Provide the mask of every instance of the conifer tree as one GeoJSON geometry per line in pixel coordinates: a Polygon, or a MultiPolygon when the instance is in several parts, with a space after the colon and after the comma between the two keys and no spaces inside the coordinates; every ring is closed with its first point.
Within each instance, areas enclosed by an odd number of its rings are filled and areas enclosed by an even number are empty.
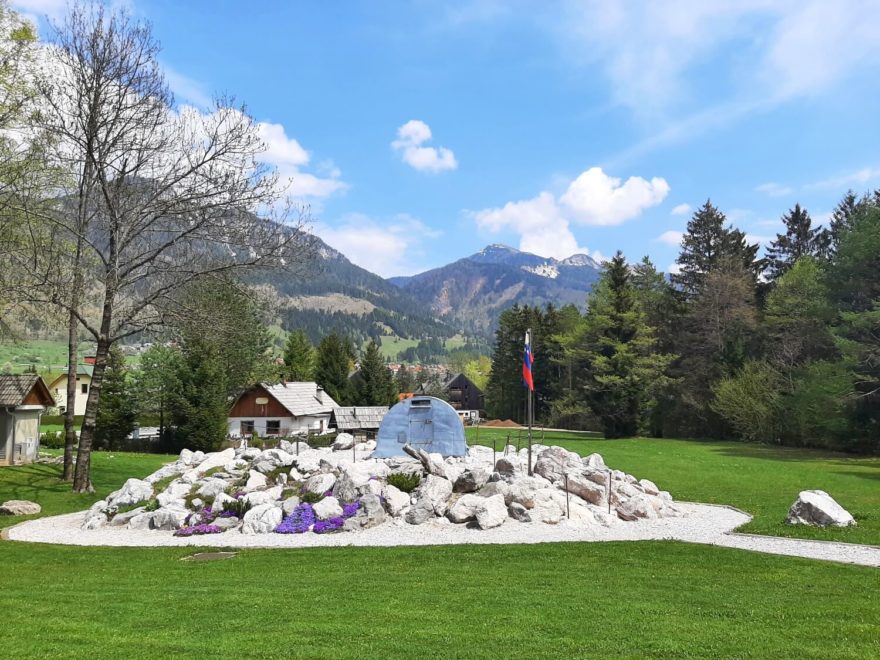
{"type": "Polygon", "coordinates": [[[315,349],[301,328],[288,334],[283,356],[284,362],[283,372],[286,379],[295,382],[312,381],[314,377],[315,363],[315,349]]]}
{"type": "Polygon", "coordinates": [[[826,257],[830,249],[831,234],[820,226],[813,228],[811,218],[807,210],[796,203],[794,208],[781,217],[787,231],[783,234],[777,234],[776,238],[767,249],[767,264],[769,278],[774,281],[787,272],[799,258],[806,256],[821,258],[826,257]]]}
{"type": "Polygon", "coordinates": [[[125,365],[125,358],[119,347],[113,347],[110,352],[104,382],[104,389],[96,417],[95,441],[98,447],[113,451],[119,449],[123,444],[126,438],[134,430],[137,414],[135,401],[128,383],[128,370],[125,365]]]}
{"type": "Polygon", "coordinates": [[[355,357],[354,349],[347,338],[343,338],[334,332],[325,336],[321,341],[318,347],[314,377],[316,382],[340,405],[351,405],[355,403],[356,394],[349,380],[349,376],[355,357]]]}
{"type": "Polygon", "coordinates": [[[414,391],[415,387],[415,382],[413,373],[404,365],[402,363],[395,376],[395,387],[398,393],[410,393],[414,391]]]}
{"type": "Polygon", "coordinates": [[[646,316],[641,307],[628,265],[620,251],[606,265],[600,281],[589,298],[587,315],[572,348],[588,366],[584,388],[589,406],[602,421],[606,437],[621,437],[635,435],[648,414],[658,393],[668,382],[665,372],[674,356],[657,353],[655,330],[646,323],[646,316]]]}
{"type": "Polygon", "coordinates": [[[358,401],[359,405],[379,406],[392,405],[396,402],[397,396],[392,375],[385,362],[377,344],[371,340],[363,352],[360,363],[358,394],[358,401]]]}

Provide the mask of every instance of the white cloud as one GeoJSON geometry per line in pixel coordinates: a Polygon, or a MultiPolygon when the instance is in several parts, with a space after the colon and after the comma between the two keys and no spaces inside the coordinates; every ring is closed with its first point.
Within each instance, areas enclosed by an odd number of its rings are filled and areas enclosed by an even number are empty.
{"type": "Polygon", "coordinates": [[[212,98],[210,93],[203,84],[180,73],[167,65],[163,65],[163,69],[167,83],[178,101],[182,100],[203,109],[208,109],[212,104],[212,98]]]}
{"type": "Polygon", "coordinates": [[[793,188],[774,182],[766,182],[755,187],[755,191],[765,194],[772,197],[780,197],[789,195],[793,192],[793,188]]]}
{"type": "Polygon", "coordinates": [[[316,167],[320,175],[302,170],[312,161],[310,155],[295,138],[289,137],[283,125],[269,122],[259,122],[258,127],[260,137],[266,145],[266,149],[263,153],[263,161],[277,168],[280,177],[288,183],[287,193],[295,197],[323,198],[346,189],[347,185],[341,178],[340,170],[325,160],[316,167]]]}
{"type": "Polygon", "coordinates": [[[578,176],[570,185],[560,199],[561,204],[567,208],[573,218],[581,224],[592,225],[618,225],[641,214],[644,209],[657,205],[664,200],[671,188],[663,178],[653,177],[650,182],[640,177],[631,177],[621,184],[621,179],[607,176],[600,167],[592,167],[578,176]]]}
{"type": "Polygon", "coordinates": [[[693,208],[689,204],[683,203],[675,206],[671,211],[671,215],[676,216],[683,216],[689,214],[693,208]]]}
{"type": "Polygon", "coordinates": [[[681,231],[667,230],[659,236],[654,239],[656,242],[660,242],[670,246],[675,247],[680,246],[683,234],[681,231]]]}
{"type": "Polygon", "coordinates": [[[681,267],[678,263],[674,262],[667,267],[667,273],[672,274],[681,274],[681,267]]]}
{"type": "Polygon", "coordinates": [[[22,14],[36,24],[38,24],[40,18],[47,17],[56,21],[61,19],[66,12],[68,5],[68,0],[13,0],[10,4],[13,9],[22,14]]]}
{"type": "Polygon", "coordinates": [[[771,242],[776,238],[772,236],[759,235],[748,233],[746,233],[745,238],[748,244],[753,244],[757,243],[762,246],[765,246],[771,242]]]}
{"type": "Polygon", "coordinates": [[[669,187],[664,179],[654,178],[650,182],[640,177],[631,177],[623,184],[620,179],[607,176],[600,168],[593,167],[584,172],[571,182],[560,199],[545,190],[532,199],[510,202],[501,207],[485,209],[471,214],[479,227],[491,233],[497,233],[505,229],[511,229],[520,235],[520,249],[547,257],[564,258],[576,253],[591,254],[588,249],[580,246],[572,230],[571,225],[617,225],[638,216],[644,209],[659,204],[668,193],[669,187]]]}
{"type": "Polygon", "coordinates": [[[844,189],[849,186],[854,186],[864,185],[876,180],[880,180],[880,168],[866,167],[852,172],[831,177],[821,180],[809,183],[804,186],[804,190],[810,190],[832,188],[844,189]]]}
{"type": "Polygon", "coordinates": [[[384,222],[377,221],[365,214],[348,214],[336,225],[316,224],[313,231],[330,245],[341,252],[355,264],[381,276],[410,275],[424,270],[425,240],[439,237],[442,233],[427,226],[418,219],[405,214],[399,214],[384,222]]]}
{"type": "Polygon", "coordinates": [[[431,129],[427,124],[419,120],[410,120],[397,129],[397,139],[392,142],[392,148],[399,153],[403,161],[418,171],[435,173],[447,170],[453,170],[457,168],[458,164],[452,150],[444,147],[437,147],[423,146],[425,142],[431,141],[432,135],[431,129]]]}

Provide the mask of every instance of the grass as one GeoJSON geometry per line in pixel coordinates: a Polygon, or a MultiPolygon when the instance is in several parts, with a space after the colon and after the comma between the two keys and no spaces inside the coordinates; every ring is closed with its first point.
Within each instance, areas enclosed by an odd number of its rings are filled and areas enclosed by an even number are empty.
{"type": "MultiPolygon", "coordinates": [[[[243,550],[234,559],[216,562],[183,562],[194,548],[81,548],[0,541],[0,554],[10,568],[0,587],[0,647],[6,657],[425,657],[684,657],[880,658],[880,570],[673,542],[277,550],[243,550]]],[[[732,444],[652,440],[580,440],[574,433],[544,438],[583,452],[600,451],[612,465],[655,480],[683,499],[728,501],[760,515],[771,526],[792,497],[787,491],[795,482],[830,477],[843,502],[862,501],[866,510],[876,510],[876,460],[732,444]]],[[[93,459],[95,496],[75,496],[58,480],[59,466],[0,467],[0,499],[35,499],[47,515],[82,509],[132,476],[146,476],[171,456],[96,453],[93,459]]],[[[480,429],[481,442],[491,438],[488,429],[480,429]]]]}
{"type": "Polygon", "coordinates": [[[419,339],[407,339],[395,336],[382,336],[381,341],[380,351],[383,357],[393,361],[397,361],[399,353],[411,347],[417,347],[419,343],[419,339]]]}
{"type": "Polygon", "coordinates": [[[0,591],[0,611],[4,612],[0,643],[6,657],[279,657],[561,657],[688,657],[871,658],[880,655],[880,574],[877,570],[667,542],[506,546],[446,546],[411,548],[337,548],[298,550],[249,550],[230,560],[215,562],[183,562],[193,549],[152,549],[56,547],[3,542],[3,557],[15,570],[0,591]]]}
{"type": "MultiPolygon", "coordinates": [[[[600,453],[611,467],[654,481],[662,488],[670,491],[675,499],[732,505],[754,515],[754,520],[739,531],[754,533],[880,545],[880,457],[855,457],[843,454],[735,442],[699,441],[641,438],[620,440],[588,439],[574,433],[546,433],[544,444],[556,444],[585,455],[594,452],[600,453]],[[824,489],[856,518],[859,527],[840,529],[820,529],[784,524],[784,517],[800,490],[824,489]]],[[[493,436],[500,451],[510,430],[479,428],[479,443],[491,445],[493,436]]],[[[476,428],[467,428],[468,437],[472,442],[477,436],[476,428]]],[[[511,436],[515,442],[516,429],[511,436]]]]}

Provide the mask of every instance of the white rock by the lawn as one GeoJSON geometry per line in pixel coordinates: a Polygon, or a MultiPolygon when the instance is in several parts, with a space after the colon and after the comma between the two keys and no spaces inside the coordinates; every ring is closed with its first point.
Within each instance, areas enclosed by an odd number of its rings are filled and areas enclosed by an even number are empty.
{"type": "Polygon", "coordinates": [[[123,507],[128,506],[149,500],[153,495],[153,486],[145,480],[135,479],[132,478],[127,480],[121,489],[111,494],[108,498],[109,505],[113,507],[123,507]]]}
{"type": "Polygon", "coordinates": [[[396,487],[390,484],[386,484],[384,496],[389,513],[393,516],[399,516],[410,504],[410,498],[409,494],[402,492],[396,487]]]}
{"type": "Polygon", "coordinates": [[[10,515],[14,516],[25,515],[33,515],[41,512],[41,506],[37,503],[25,500],[9,500],[4,502],[0,507],[0,515],[10,515]]]}
{"type": "Polygon", "coordinates": [[[352,448],[354,444],[354,436],[348,433],[343,432],[338,434],[330,447],[334,450],[347,450],[352,448]]]}
{"type": "Polygon", "coordinates": [[[262,473],[255,470],[248,470],[249,478],[245,485],[244,490],[247,492],[257,490],[266,486],[268,482],[266,476],[262,473]]]}
{"type": "Polygon", "coordinates": [[[790,508],[785,522],[792,524],[801,524],[825,527],[829,526],[840,527],[852,526],[857,524],[852,515],[832,498],[827,492],[820,490],[801,491],[797,499],[790,508]]]}
{"type": "MultiPolygon", "coordinates": [[[[486,498],[473,494],[463,494],[449,510],[446,515],[448,519],[455,523],[462,523],[476,519],[477,511],[482,508],[485,501],[493,498],[486,498]]],[[[494,497],[502,497],[499,494],[494,497]]]]}
{"type": "Polygon", "coordinates": [[[485,467],[476,466],[476,467],[465,469],[457,478],[454,482],[453,491],[461,493],[469,493],[476,492],[486,484],[490,475],[489,471],[485,467]]]}
{"type": "Polygon", "coordinates": [[[152,528],[160,530],[176,530],[183,526],[189,513],[188,509],[173,506],[163,507],[153,512],[152,519],[152,528]]]}
{"type": "Polygon", "coordinates": [[[476,512],[476,518],[478,526],[482,529],[490,529],[499,526],[504,523],[507,518],[507,507],[505,503],[504,498],[500,493],[488,498],[478,498],[482,501],[476,512]]]}
{"type": "Polygon", "coordinates": [[[272,532],[282,522],[282,509],[271,503],[257,505],[245,513],[241,530],[243,534],[263,534],[272,532]]]}
{"type": "Polygon", "coordinates": [[[235,459],[235,449],[228,448],[222,451],[211,453],[206,455],[203,461],[199,462],[195,468],[197,472],[202,474],[216,467],[222,467],[227,463],[235,459]]]}
{"type": "Polygon", "coordinates": [[[319,520],[325,520],[334,517],[342,516],[343,510],[338,500],[334,497],[326,497],[313,505],[314,513],[319,520]]]}
{"type": "Polygon", "coordinates": [[[293,465],[296,457],[280,449],[269,449],[263,451],[254,459],[252,467],[255,470],[262,473],[268,473],[280,467],[287,467],[293,465]]]}
{"type": "Polygon", "coordinates": [[[217,478],[208,478],[198,487],[197,494],[208,500],[214,499],[219,493],[224,492],[227,486],[227,482],[223,479],[217,478]]]}
{"type": "Polygon", "coordinates": [[[330,473],[318,473],[307,479],[303,484],[303,488],[308,492],[321,495],[327,491],[331,490],[336,482],[336,478],[334,474],[330,473]]]}
{"type": "Polygon", "coordinates": [[[418,502],[423,503],[438,516],[442,516],[446,513],[448,506],[448,500],[452,493],[452,483],[446,479],[430,473],[421,483],[417,489],[416,494],[418,502]]]}
{"type": "Polygon", "coordinates": [[[535,506],[534,499],[536,492],[541,489],[551,487],[550,482],[539,476],[523,476],[507,485],[506,492],[501,494],[504,495],[506,503],[516,502],[522,505],[527,509],[531,509],[535,506]]]}

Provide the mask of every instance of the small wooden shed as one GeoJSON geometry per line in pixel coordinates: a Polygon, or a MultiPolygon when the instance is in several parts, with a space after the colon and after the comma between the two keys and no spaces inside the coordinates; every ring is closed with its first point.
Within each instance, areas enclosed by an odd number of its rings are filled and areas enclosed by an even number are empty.
{"type": "Polygon", "coordinates": [[[0,466],[16,465],[30,463],[36,459],[39,451],[40,417],[47,408],[55,405],[55,401],[43,379],[35,374],[22,374],[20,375],[0,375],[0,466]]]}
{"type": "Polygon", "coordinates": [[[329,423],[331,429],[335,428],[339,432],[345,432],[357,436],[361,436],[369,438],[374,438],[378,432],[382,420],[389,410],[388,406],[353,406],[349,407],[337,407],[332,410],[329,423]]]}

